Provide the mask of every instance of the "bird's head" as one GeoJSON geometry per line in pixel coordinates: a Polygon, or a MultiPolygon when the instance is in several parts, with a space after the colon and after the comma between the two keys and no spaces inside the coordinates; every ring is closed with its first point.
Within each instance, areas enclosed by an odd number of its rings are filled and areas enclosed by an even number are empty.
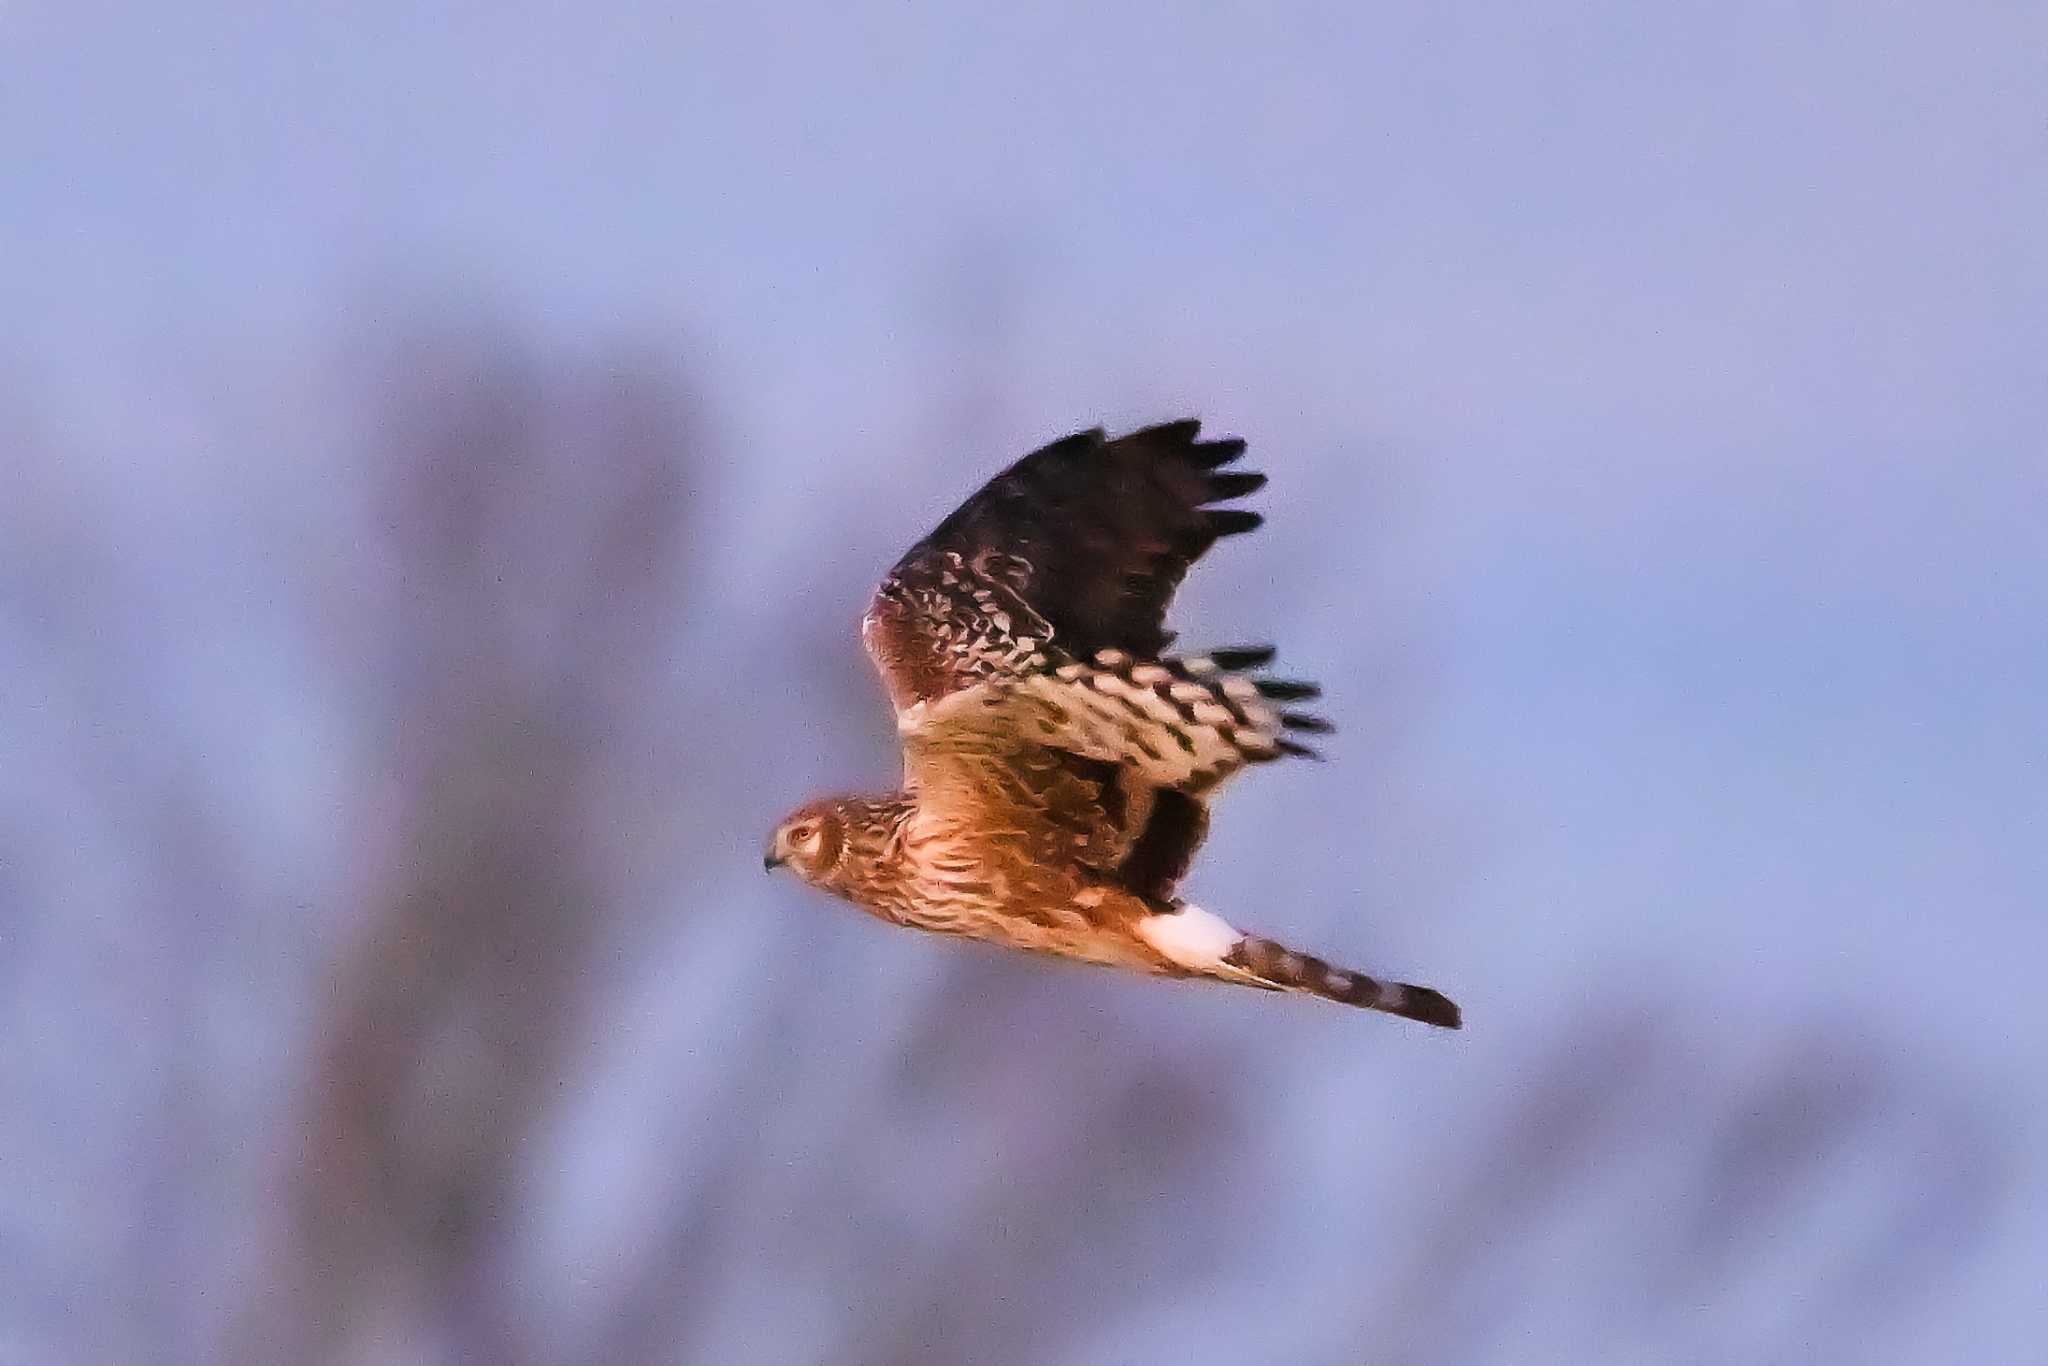
{"type": "Polygon", "coordinates": [[[822,885],[828,882],[844,851],[847,824],[843,803],[835,799],[822,799],[805,804],[787,816],[774,832],[764,858],[764,868],[770,871],[787,865],[809,884],[822,885]]]}

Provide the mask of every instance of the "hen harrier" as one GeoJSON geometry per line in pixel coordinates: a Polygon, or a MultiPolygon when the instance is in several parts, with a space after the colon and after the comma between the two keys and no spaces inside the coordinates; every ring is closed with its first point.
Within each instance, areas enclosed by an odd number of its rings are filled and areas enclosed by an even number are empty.
{"type": "Polygon", "coordinates": [[[863,639],[892,699],[906,760],[901,792],[819,799],[800,807],[776,829],[764,865],[792,867],[805,881],[892,923],[1144,972],[1300,992],[1456,1029],[1458,1007],[1430,988],[1381,981],[1243,932],[1175,894],[1209,826],[1209,801],[1240,768],[1311,751],[1293,736],[1330,730],[1327,722],[1284,705],[1319,695],[1312,685],[1254,675],[1274,657],[1271,648],[1220,649],[1201,656],[1166,657],[1165,608],[1190,565],[1217,540],[1261,525],[1258,513],[1214,506],[1261,488],[1265,475],[1223,470],[1244,453],[1242,440],[1197,440],[1198,422],[1187,419],[1108,440],[1099,428],[1046,445],[998,475],[906,554],[880,585],[863,620],[863,639]]]}

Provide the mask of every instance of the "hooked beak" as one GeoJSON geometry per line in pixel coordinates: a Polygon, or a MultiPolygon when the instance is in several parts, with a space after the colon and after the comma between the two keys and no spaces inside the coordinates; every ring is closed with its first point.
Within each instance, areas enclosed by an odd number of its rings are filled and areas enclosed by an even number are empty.
{"type": "Polygon", "coordinates": [[[783,864],[785,860],[771,850],[763,856],[764,871],[771,873],[783,864]]]}

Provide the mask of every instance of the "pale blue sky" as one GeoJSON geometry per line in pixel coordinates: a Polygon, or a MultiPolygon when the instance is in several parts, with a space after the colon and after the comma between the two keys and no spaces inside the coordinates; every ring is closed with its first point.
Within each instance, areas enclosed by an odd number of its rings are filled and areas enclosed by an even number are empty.
{"type": "MultiPolygon", "coordinates": [[[[1331,692],[1339,762],[1234,793],[1198,883],[1217,904],[1454,988],[1473,1021],[1536,1019],[1619,975],[1740,1055],[1759,1030],[1809,1007],[1998,1097],[2032,1153],[2048,1111],[2040,973],[2048,935],[2048,9],[2038,4],[780,6],[99,5],[0,0],[1,413],[72,452],[57,498],[83,500],[180,630],[151,712],[245,804],[251,858],[306,859],[352,759],[304,664],[296,609],[251,585],[327,512],[319,469],[344,445],[321,378],[384,315],[444,289],[572,352],[623,332],[674,348],[700,380],[725,465],[702,548],[729,588],[702,622],[734,657],[798,667],[765,600],[843,618],[846,669],[865,582],[998,463],[1068,428],[1197,412],[1248,438],[1272,480],[1268,531],[1204,569],[1184,600],[1189,641],[1271,635],[1331,692]],[[1345,700],[1390,666],[1417,690],[1386,739],[1345,700]],[[1392,790],[1363,773],[1386,743],[1399,758],[1392,790]]],[[[1916,1312],[1895,1360],[2001,1359],[2042,1327],[2048,1170],[2032,1157],[1982,1265],[1916,1312]]],[[[823,737],[731,780],[732,841],[746,848],[809,783],[888,779],[881,714],[870,737],[823,737]]],[[[1513,1032],[1475,1028],[1462,1077],[1435,1051],[1378,1042],[1376,1085],[1457,1110],[1514,1083],[1513,1032]]],[[[745,874],[732,873],[732,955],[760,954],[763,916],[872,965],[892,952],[745,874]]],[[[1095,1350],[1168,1340],[1179,1359],[1239,1359],[1244,1323],[1122,1326],[1095,1350]]],[[[64,779],[65,742],[26,720],[10,799],[64,779]]],[[[1354,1021],[1313,1020],[1286,1036],[1309,1057],[1343,1057],[1354,1021]]],[[[1378,1135],[1371,1161],[1426,1185],[1428,1144],[1378,1135]]],[[[1269,1141],[1292,1163],[1343,1165],[1308,1122],[1269,1141]]],[[[1531,1342],[1565,1343],[1591,1308],[1564,1303],[1531,1342]]],[[[1232,1029],[1242,1017],[1198,1002],[1199,1029],[1232,1029]]],[[[806,694],[762,705],[794,725],[806,694]]],[[[1342,1287],[1290,1282],[1302,1304],[1342,1287]]]]}

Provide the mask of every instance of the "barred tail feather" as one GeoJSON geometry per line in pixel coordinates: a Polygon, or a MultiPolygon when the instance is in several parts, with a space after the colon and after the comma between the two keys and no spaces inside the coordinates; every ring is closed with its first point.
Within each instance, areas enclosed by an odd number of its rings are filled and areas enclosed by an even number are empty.
{"type": "Polygon", "coordinates": [[[1137,921],[1136,933],[1172,965],[1189,973],[1274,990],[1302,992],[1346,1004],[1380,1011],[1448,1029],[1461,1028],[1461,1014],[1457,1005],[1432,988],[1385,981],[1339,967],[1258,936],[1246,934],[1207,910],[1189,903],[1174,902],[1137,921]]]}
{"type": "Polygon", "coordinates": [[[1379,1011],[1449,1029],[1461,1028],[1461,1014],[1456,1004],[1432,988],[1403,983],[1383,981],[1361,973],[1334,966],[1318,958],[1291,950],[1270,940],[1246,934],[1223,958],[1224,965],[1244,972],[1259,985],[1311,994],[1341,1003],[1379,1011]]]}

